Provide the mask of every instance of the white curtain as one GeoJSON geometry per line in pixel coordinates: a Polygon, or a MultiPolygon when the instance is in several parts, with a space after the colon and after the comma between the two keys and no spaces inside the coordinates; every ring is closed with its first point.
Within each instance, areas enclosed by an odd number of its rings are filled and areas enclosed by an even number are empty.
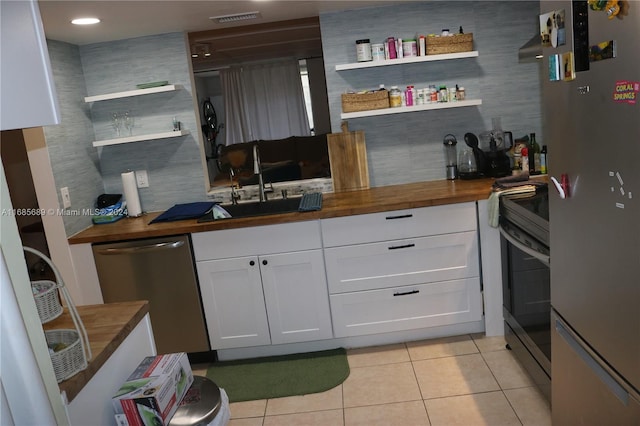
{"type": "Polygon", "coordinates": [[[225,106],[227,144],[246,142],[261,139],[280,139],[292,136],[310,136],[309,124],[306,111],[298,60],[292,59],[275,63],[261,64],[239,67],[234,67],[220,71],[220,75],[225,106]]]}

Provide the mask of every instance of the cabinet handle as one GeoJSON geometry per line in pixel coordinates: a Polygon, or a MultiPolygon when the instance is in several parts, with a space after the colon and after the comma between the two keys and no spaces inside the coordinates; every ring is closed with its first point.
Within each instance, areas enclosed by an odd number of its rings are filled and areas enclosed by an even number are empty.
{"type": "Polygon", "coordinates": [[[415,294],[419,293],[419,290],[411,290],[413,291],[403,292],[398,292],[393,294],[394,297],[398,296],[402,296],[415,294]]]}
{"type": "Polygon", "coordinates": [[[402,215],[392,216],[388,216],[387,215],[386,220],[401,219],[405,218],[409,218],[413,217],[413,214],[406,214],[402,215]]]}
{"type": "Polygon", "coordinates": [[[267,265],[268,263],[268,262],[266,259],[262,261],[263,266],[264,265],[267,265]]]}
{"type": "Polygon", "coordinates": [[[412,243],[410,244],[395,246],[388,247],[389,250],[395,250],[399,249],[410,248],[415,247],[415,244],[412,243]]]}
{"type": "Polygon", "coordinates": [[[139,253],[147,251],[154,251],[168,249],[175,249],[180,247],[184,245],[184,241],[178,240],[179,241],[174,241],[157,243],[148,245],[140,246],[117,248],[108,248],[96,250],[101,254],[106,255],[116,255],[134,253],[139,253]]]}
{"type": "Polygon", "coordinates": [[[255,265],[255,261],[252,260],[249,262],[250,266],[254,266],[255,265]]]}

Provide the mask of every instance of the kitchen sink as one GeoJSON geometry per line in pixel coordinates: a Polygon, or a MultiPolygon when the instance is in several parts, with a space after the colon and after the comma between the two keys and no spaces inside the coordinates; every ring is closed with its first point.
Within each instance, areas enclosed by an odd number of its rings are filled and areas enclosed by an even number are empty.
{"type": "MultiPolygon", "coordinates": [[[[221,204],[220,207],[227,211],[232,218],[236,218],[258,216],[293,212],[297,212],[300,204],[301,197],[292,198],[268,200],[264,202],[251,202],[235,204],[221,204]]],[[[216,220],[223,220],[228,218],[214,218],[212,210],[204,216],[198,219],[198,222],[208,222],[216,220]]]]}

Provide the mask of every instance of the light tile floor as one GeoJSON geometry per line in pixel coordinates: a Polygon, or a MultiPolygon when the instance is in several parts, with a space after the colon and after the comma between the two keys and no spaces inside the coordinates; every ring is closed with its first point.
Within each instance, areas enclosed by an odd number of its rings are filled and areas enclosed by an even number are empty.
{"type": "MultiPolygon", "coordinates": [[[[326,392],[301,396],[234,403],[230,404],[231,418],[229,426],[385,426],[514,425],[537,426],[551,425],[550,406],[509,351],[505,349],[505,340],[501,337],[487,337],[475,334],[401,344],[348,350],[348,359],[351,371],[344,383],[326,392]]],[[[205,370],[199,370],[194,366],[195,374],[204,374],[205,370]]]]}

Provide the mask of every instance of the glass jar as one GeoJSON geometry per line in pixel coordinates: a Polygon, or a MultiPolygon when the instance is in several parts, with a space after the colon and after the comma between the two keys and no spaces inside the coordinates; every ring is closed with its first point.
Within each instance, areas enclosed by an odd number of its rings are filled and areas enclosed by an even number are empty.
{"type": "Polygon", "coordinates": [[[402,94],[400,90],[399,90],[397,86],[392,86],[389,92],[389,98],[390,106],[393,107],[401,107],[402,105],[402,94]]]}

